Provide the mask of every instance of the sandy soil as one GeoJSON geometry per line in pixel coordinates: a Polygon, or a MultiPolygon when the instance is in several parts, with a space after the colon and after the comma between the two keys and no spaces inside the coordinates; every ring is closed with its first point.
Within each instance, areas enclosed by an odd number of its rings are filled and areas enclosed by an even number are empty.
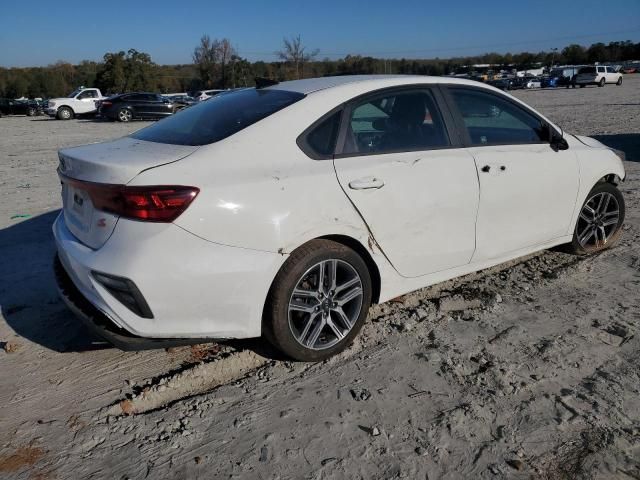
{"type": "Polygon", "coordinates": [[[402,299],[372,308],[369,321],[353,348],[328,362],[312,365],[282,361],[261,342],[197,346],[124,354],[91,337],[57,299],[50,263],[54,252],[50,227],[60,203],[56,174],[57,148],[121,136],[142,126],[79,120],[63,122],[42,118],[0,118],[0,348],[0,478],[64,479],[69,478],[363,478],[451,479],[466,478],[640,478],[640,102],[640,75],[626,77],[623,87],[521,91],[514,93],[572,133],[591,135],[627,154],[627,180],[621,187],[628,205],[624,236],[618,246],[595,257],[580,258],[554,250],[411,294],[402,299]]]}

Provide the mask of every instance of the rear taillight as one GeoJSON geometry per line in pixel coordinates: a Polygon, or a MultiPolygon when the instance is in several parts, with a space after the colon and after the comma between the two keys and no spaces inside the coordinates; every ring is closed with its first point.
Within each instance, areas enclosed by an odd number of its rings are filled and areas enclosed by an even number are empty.
{"type": "Polygon", "coordinates": [[[60,175],[63,182],[87,192],[95,209],[136,220],[155,222],[171,222],[184,212],[199,193],[199,188],[188,186],[133,186],[106,184],[79,181],[60,175]]]}
{"type": "Polygon", "coordinates": [[[110,106],[112,105],[112,102],[108,101],[102,101],[99,105],[103,107],[110,106]]]}

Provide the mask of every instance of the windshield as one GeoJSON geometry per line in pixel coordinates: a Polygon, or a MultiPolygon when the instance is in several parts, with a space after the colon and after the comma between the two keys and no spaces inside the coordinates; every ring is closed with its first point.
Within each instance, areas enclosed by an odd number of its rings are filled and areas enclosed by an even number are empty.
{"type": "Polygon", "coordinates": [[[75,90],[66,97],[68,98],[72,98],[74,97],[82,91],[81,89],[77,89],[75,90]]]}
{"type": "Polygon", "coordinates": [[[197,146],[213,143],[228,137],[280,110],[298,101],[305,96],[301,93],[279,90],[267,90],[248,89],[217,95],[209,100],[186,109],[157,123],[132,134],[131,137],[142,140],[160,143],[197,146]]]}

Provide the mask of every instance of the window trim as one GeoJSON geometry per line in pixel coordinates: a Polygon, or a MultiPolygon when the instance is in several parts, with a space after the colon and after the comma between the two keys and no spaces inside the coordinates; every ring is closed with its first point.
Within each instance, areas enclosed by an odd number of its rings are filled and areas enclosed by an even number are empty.
{"type": "Polygon", "coordinates": [[[481,148],[485,147],[510,145],[514,146],[531,145],[551,145],[551,140],[546,141],[515,143],[510,142],[496,143],[495,142],[479,145],[473,143],[467,129],[463,116],[458,108],[451,91],[452,89],[461,90],[467,90],[473,92],[477,92],[496,97],[506,102],[527,114],[539,120],[544,128],[551,128],[559,136],[563,135],[556,128],[534,111],[523,105],[510,99],[507,95],[483,88],[468,85],[446,84],[441,84],[443,95],[451,112],[455,119],[456,126],[463,140],[465,148],[481,148]]]}
{"type": "Polygon", "coordinates": [[[333,158],[335,159],[394,154],[398,153],[421,152],[463,148],[463,143],[449,110],[443,98],[438,84],[421,83],[387,87],[367,92],[353,98],[346,102],[342,118],[340,131],[337,139],[335,152],[333,158]],[[416,90],[426,91],[431,94],[435,105],[441,115],[445,131],[449,139],[449,145],[441,146],[436,146],[428,148],[420,147],[408,149],[400,149],[390,150],[383,152],[372,152],[342,153],[345,141],[348,121],[355,106],[369,99],[373,99],[399,93],[406,91],[414,91],[416,90]]]}

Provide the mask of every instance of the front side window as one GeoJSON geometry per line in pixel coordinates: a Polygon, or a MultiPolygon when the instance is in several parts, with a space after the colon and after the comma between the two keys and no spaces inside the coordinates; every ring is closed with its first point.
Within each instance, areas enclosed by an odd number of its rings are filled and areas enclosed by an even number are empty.
{"type": "Polygon", "coordinates": [[[253,124],[279,111],[302,99],[305,95],[301,93],[274,89],[254,89],[240,90],[223,95],[217,95],[206,102],[202,102],[134,133],[131,137],[141,140],[160,143],[196,146],[210,144],[228,137],[253,124]]]}
{"type": "Polygon", "coordinates": [[[608,73],[615,73],[615,71],[613,67],[606,67],[607,74],[608,73]]]}
{"type": "Polygon", "coordinates": [[[342,154],[377,154],[401,151],[424,150],[443,147],[450,145],[448,136],[440,113],[430,92],[426,90],[396,92],[372,98],[355,105],[348,122],[346,136],[342,154]]]}
{"type": "Polygon", "coordinates": [[[77,98],[81,100],[81,99],[90,98],[96,98],[96,94],[95,91],[91,90],[87,91],[86,91],[80,94],[77,98]]]}
{"type": "Polygon", "coordinates": [[[493,94],[470,89],[450,88],[450,93],[463,120],[472,144],[481,146],[486,145],[515,144],[540,143],[545,141],[547,134],[542,121],[512,102],[493,94]]]}

